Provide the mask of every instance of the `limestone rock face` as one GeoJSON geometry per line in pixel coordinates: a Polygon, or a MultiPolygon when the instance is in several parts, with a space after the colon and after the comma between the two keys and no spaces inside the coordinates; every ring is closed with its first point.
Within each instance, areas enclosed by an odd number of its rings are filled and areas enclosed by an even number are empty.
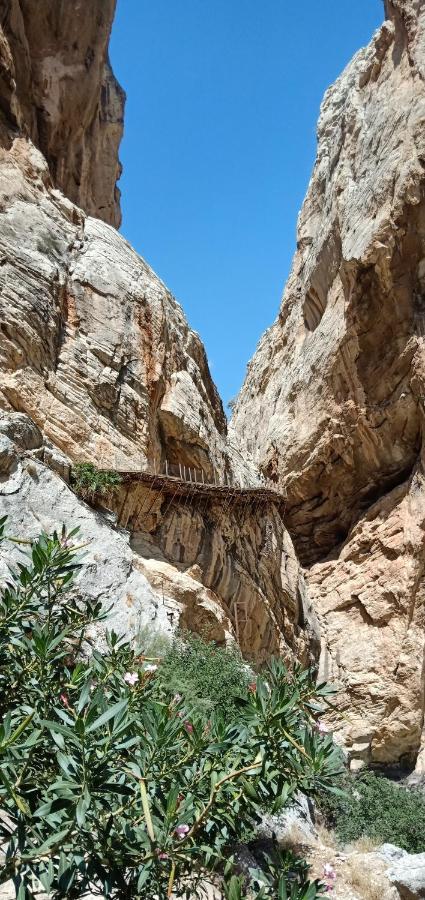
{"type": "MultiPolygon", "coordinates": [[[[0,416],[0,460],[2,441],[8,440],[9,458],[7,467],[0,465],[0,514],[8,517],[7,531],[12,535],[29,539],[37,537],[42,530],[49,532],[65,523],[69,528],[79,526],[81,541],[88,544],[84,570],[76,582],[76,590],[79,595],[91,600],[101,601],[106,608],[113,607],[113,614],[107,626],[131,637],[146,625],[164,632],[171,630],[166,608],[161,598],[155,594],[132,552],[127,535],[111,528],[106,520],[78,499],[60,477],[53,472],[38,459],[43,448],[42,435],[25,415],[0,416]]],[[[0,581],[7,574],[7,566],[19,556],[16,546],[5,541],[0,547],[0,581]]]]}
{"type": "Polygon", "coordinates": [[[219,397],[210,376],[204,348],[198,336],[189,328],[179,305],[149,267],[113,228],[84,214],[53,187],[47,163],[31,142],[17,137],[9,151],[0,150],[0,364],[2,375],[0,386],[0,408],[28,413],[54,445],[76,460],[90,459],[105,467],[132,468],[160,465],[164,457],[223,475],[231,467],[226,454],[226,421],[219,397]]]}
{"type": "Polygon", "coordinates": [[[174,498],[140,484],[123,485],[113,502],[119,521],[132,535],[131,546],[145,562],[144,569],[151,583],[179,602],[188,576],[203,587],[203,597],[210,597],[222,608],[222,624],[218,630],[216,621],[209,623],[207,604],[198,602],[196,609],[180,612],[177,606],[175,622],[221,641],[226,639],[226,628],[237,641],[246,658],[261,662],[273,655],[282,655],[289,659],[294,657],[308,664],[317,657],[320,642],[318,621],[306,595],[304,580],[291,540],[284,526],[279,509],[272,505],[244,505],[232,504],[229,496],[206,498],[194,494],[188,497],[174,498]]]}
{"type": "Polygon", "coordinates": [[[403,900],[419,900],[419,898],[425,898],[425,853],[410,854],[404,850],[389,844],[384,844],[378,849],[377,854],[387,863],[389,867],[386,872],[386,876],[390,882],[396,887],[400,897],[403,900]]]}
{"type": "Polygon", "coordinates": [[[296,256],[277,320],[263,337],[251,363],[235,411],[233,427],[243,447],[253,451],[260,468],[288,490],[287,523],[325,626],[324,670],[332,674],[345,691],[345,717],[340,725],[355,758],[388,761],[414,758],[419,749],[423,717],[423,581],[425,569],[423,451],[422,439],[425,384],[425,85],[425,5],[415,0],[387,2],[387,20],[366,49],[359,52],[323,100],[319,122],[317,159],[298,225],[296,256]]]}
{"type": "MultiPolygon", "coordinates": [[[[25,505],[35,512],[28,525],[31,534],[39,522],[45,529],[64,522],[88,527],[86,509],[67,488],[71,463],[91,461],[103,468],[160,472],[166,467],[183,467],[211,481],[252,485],[261,481],[247,453],[241,456],[228,440],[226,416],[210,375],[204,347],[165,285],[108,222],[117,222],[117,208],[109,202],[117,171],[116,155],[122,99],[107,67],[106,47],[115,1],[83,3],[41,1],[37,8],[28,0],[10,0],[2,17],[0,88],[0,407],[0,513],[9,515],[14,530],[25,530],[25,505]],[[20,448],[38,457],[28,464],[15,453],[22,422],[30,420],[40,446],[20,448]]],[[[309,609],[300,568],[278,508],[266,515],[250,509],[242,520],[232,511],[230,499],[206,509],[157,497],[154,492],[129,497],[124,486],[117,499],[116,520],[127,532],[116,531],[111,517],[103,521],[105,553],[100,554],[95,579],[105,563],[105,580],[110,581],[108,558],[123,574],[113,592],[136,597],[134,605],[163,631],[180,624],[221,641],[237,639],[246,653],[262,660],[278,650],[310,661],[318,646],[317,619],[309,609]],[[157,598],[162,614],[149,618],[151,595],[157,598]],[[148,593],[130,586],[140,578],[148,593]]],[[[123,630],[132,631],[134,615],[131,611],[123,620],[123,630]]]]}
{"type": "Polygon", "coordinates": [[[121,170],[118,158],[118,149],[122,134],[125,95],[114,76],[108,60],[108,41],[117,0],[2,0],[0,22],[0,144],[8,149],[18,135],[27,135],[45,156],[54,182],[71,200],[91,214],[115,226],[120,225],[120,193],[116,186],[121,170]]]}
{"type": "MultiPolygon", "coordinates": [[[[220,643],[236,640],[248,657],[261,661],[276,653],[310,662],[316,654],[319,639],[317,620],[306,599],[303,577],[290,540],[278,511],[269,508],[267,515],[258,510],[226,508],[226,503],[180,503],[147,488],[130,491],[124,483],[110,506],[119,512],[116,518],[104,509],[95,512],[77,497],[60,476],[66,466],[66,458],[58,455],[29,417],[21,413],[0,413],[0,516],[7,515],[9,532],[19,537],[33,538],[43,530],[50,532],[65,523],[70,527],[79,526],[82,542],[88,541],[88,557],[76,589],[91,599],[101,600],[105,607],[113,606],[113,617],[108,626],[131,637],[148,628],[149,632],[170,633],[178,626],[194,631],[220,643]]],[[[7,543],[2,545],[0,556],[0,580],[15,548],[7,543]]]]}

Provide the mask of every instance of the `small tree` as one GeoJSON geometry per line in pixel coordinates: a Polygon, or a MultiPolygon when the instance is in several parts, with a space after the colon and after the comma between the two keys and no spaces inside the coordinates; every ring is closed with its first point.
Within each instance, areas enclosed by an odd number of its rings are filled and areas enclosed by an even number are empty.
{"type": "MultiPolygon", "coordinates": [[[[109,899],[193,897],[206,873],[221,873],[229,900],[245,897],[308,900],[321,896],[321,885],[307,882],[305,864],[291,860],[276,853],[262,866],[262,875],[239,876],[231,853],[247,825],[257,821],[264,805],[279,811],[297,792],[329,787],[340,766],[330,736],[322,736],[315,726],[328,690],[325,685],[314,686],[311,672],[289,671],[277,661],[244,692],[237,721],[229,724],[218,711],[209,716],[192,710],[182,698],[169,692],[155,665],[137,657],[130,644],[111,632],[103,656],[91,644],[88,632],[106,616],[99,605],[76,599],[68,591],[81,564],[76,532],[43,534],[30,545],[29,555],[12,570],[0,599],[0,676],[2,692],[0,739],[0,839],[5,855],[0,884],[12,878],[18,900],[34,898],[41,889],[54,899],[82,897],[89,889],[109,899]]],[[[0,521],[0,539],[6,539],[4,519],[0,521]]]]}

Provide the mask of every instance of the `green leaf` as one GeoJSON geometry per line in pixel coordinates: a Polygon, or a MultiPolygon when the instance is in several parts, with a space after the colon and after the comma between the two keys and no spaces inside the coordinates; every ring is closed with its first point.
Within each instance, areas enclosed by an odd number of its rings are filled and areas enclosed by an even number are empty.
{"type": "Polygon", "coordinates": [[[70,828],[66,828],[52,835],[43,843],[38,847],[29,852],[22,854],[22,859],[24,862],[28,860],[29,861],[37,857],[43,856],[52,846],[56,845],[60,846],[61,842],[69,835],[70,828]]]}
{"type": "Polygon", "coordinates": [[[226,889],[226,896],[227,900],[241,900],[242,895],[241,892],[242,883],[240,878],[235,875],[233,875],[226,889]]]}
{"type": "Polygon", "coordinates": [[[119,715],[128,705],[128,699],[124,699],[116,703],[95,720],[86,730],[86,733],[91,733],[104,725],[114,717],[119,715]]]}
{"type": "Polygon", "coordinates": [[[10,782],[4,770],[0,768],[0,779],[3,783],[10,797],[11,797],[18,808],[25,816],[30,816],[31,812],[27,803],[24,798],[20,797],[10,782]]]}
{"type": "Polygon", "coordinates": [[[24,720],[12,734],[0,747],[0,751],[1,751],[7,748],[12,744],[15,743],[22,733],[27,727],[34,717],[35,711],[32,711],[24,720]]]}
{"type": "Polygon", "coordinates": [[[283,875],[279,880],[278,893],[278,900],[288,900],[288,896],[286,886],[286,879],[283,875]]]}

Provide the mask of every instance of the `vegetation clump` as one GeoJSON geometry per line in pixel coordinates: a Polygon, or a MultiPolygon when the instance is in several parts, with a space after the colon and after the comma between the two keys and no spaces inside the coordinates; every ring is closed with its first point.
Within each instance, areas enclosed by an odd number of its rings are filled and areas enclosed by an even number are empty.
{"type": "Polygon", "coordinates": [[[119,473],[109,470],[101,470],[91,463],[86,462],[84,463],[78,463],[73,466],[71,473],[71,484],[76,494],[83,499],[90,503],[94,503],[100,499],[107,500],[121,483],[122,479],[119,473]]]}
{"type": "MultiPolygon", "coordinates": [[[[246,828],[259,820],[263,806],[279,812],[299,789],[307,794],[331,787],[339,770],[339,759],[330,736],[321,734],[317,721],[329,690],[325,685],[315,686],[312,672],[290,671],[278,661],[247,687],[234,721],[223,715],[219,702],[206,712],[201,705],[178,693],[157,664],[139,656],[130,644],[113,633],[107,634],[107,650],[101,654],[92,643],[92,631],[107,615],[99,604],[82,599],[82,592],[68,592],[79,569],[81,587],[84,575],[76,531],[49,534],[42,533],[12,569],[0,595],[0,681],[1,685],[0,734],[0,841],[4,855],[0,884],[12,879],[18,900],[31,900],[42,890],[55,900],[82,897],[89,891],[114,900],[193,897],[204,877],[221,877],[228,900],[250,897],[254,900],[313,900],[323,895],[320,882],[309,882],[306,863],[275,847],[261,860],[261,871],[239,872],[232,851],[246,828]]],[[[0,522],[0,541],[9,539],[4,518],[0,522]]]]}
{"type": "Polygon", "coordinates": [[[388,842],[402,848],[411,853],[425,852],[425,800],[421,793],[410,790],[380,774],[369,770],[356,776],[347,773],[339,779],[340,792],[320,794],[319,805],[329,825],[334,828],[338,839],[343,844],[347,844],[367,836],[378,843],[388,842]]]}
{"type": "Polygon", "coordinates": [[[220,712],[227,721],[237,720],[241,709],[241,699],[247,697],[253,678],[238,649],[233,647],[222,647],[213,642],[206,641],[196,634],[184,633],[175,638],[163,657],[160,673],[165,689],[175,694],[181,694],[189,705],[200,713],[220,712]]]}

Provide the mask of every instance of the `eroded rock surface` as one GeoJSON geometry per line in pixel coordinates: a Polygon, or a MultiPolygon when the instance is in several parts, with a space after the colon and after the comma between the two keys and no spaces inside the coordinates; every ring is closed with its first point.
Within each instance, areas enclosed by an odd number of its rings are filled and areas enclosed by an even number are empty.
{"type": "Polygon", "coordinates": [[[116,184],[121,172],[118,153],[123,127],[124,93],[114,76],[108,60],[108,41],[117,0],[2,0],[0,7],[0,144],[8,150],[16,136],[28,136],[44,155],[54,182],[71,200],[91,214],[115,226],[120,225],[120,193],[116,184]]]}
{"type": "MultiPolygon", "coordinates": [[[[0,507],[19,531],[25,528],[24,506],[36,509],[35,520],[28,525],[31,534],[38,521],[46,528],[63,521],[85,525],[85,509],[57,476],[67,481],[72,463],[89,460],[104,468],[158,472],[166,466],[187,468],[191,475],[220,483],[256,484],[261,480],[247,453],[242,454],[228,441],[227,423],[199,336],[189,328],[181,308],[161,281],[114,228],[87,212],[116,223],[118,210],[107,212],[102,195],[116,181],[120,93],[111,80],[109,93],[100,87],[107,65],[107,40],[115,3],[72,4],[67,0],[54,3],[42,0],[37,10],[26,0],[11,0],[5,10],[0,51],[4,60],[0,90],[0,400],[4,426],[0,436],[0,466],[4,472],[0,507]],[[12,448],[20,416],[29,416],[43,441],[32,479],[12,448]],[[97,183],[91,162],[102,162],[104,151],[116,169],[105,160],[97,183]],[[42,494],[52,506],[51,512],[42,507],[42,494]]],[[[300,568],[278,510],[262,514],[250,509],[242,522],[232,510],[231,499],[207,509],[150,496],[128,497],[124,488],[117,500],[117,520],[129,530],[120,540],[105,520],[115,562],[122,548],[124,564],[148,583],[164,610],[166,628],[181,624],[221,641],[237,638],[248,655],[261,659],[278,650],[310,659],[317,649],[317,622],[306,601],[300,568]]]]}
{"type": "Polygon", "coordinates": [[[205,351],[199,337],[190,329],[179,305],[156,275],[113,228],[86,215],[53,187],[46,161],[30,141],[18,137],[9,150],[0,150],[0,365],[1,369],[0,408],[26,412],[57,447],[74,459],[91,459],[103,467],[130,468],[160,467],[164,457],[221,475],[231,470],[226,451],[226,421],[219,397],[210,377],[205,351]]]}
{"type": "Polygon", "coordinates": [[[245,656],[259,663],[273,655],[296,658],[308,664],[317,657],[320,642],[317,618],[307,598],[303,575],[279,509],[272,504],[236,504],[226,494],[208,499],[195,493],[182,498],[161,494],[160,490],[148,491],[143,484],[123,484],[114,501],[119,520],[132,534],[132,547],[145,561],[145,570],[150,581],[160,590],[161,584],[169,585],[167,590],[179,600],[187,576],[203,585],[204,594],[218,601],[223,611],[221,630],[209,624],[206,604],[195,601],[195,607],[180,614],[178,622],[216,640],[224,640],[224,622],[230,623],[231,633],[238,642],[245,656]]]}
{"type": "MultiPolygon", "coordinates": [[[[88,541],[88,556],[76,589],[91,599],[101,600],[106,608],[112,606],[113,614],[108,626],[131,637],[147,630],[153,633],[172,633],[179,625],[220,643],[237,640],[247,657],[261,661],[276,653],[310,662],[319,647],[317,620],[306,599],[303,577],[290,540],[277,509],[229,508],[228,500],[188,504],[138,486],[132,491],[124,484],[108,504],[117,511],[117,521],[105,509],[93,510],[78,498],[58,474],[67,463],[64,457],[57,458],[39,428],[23,413],[0,413],[0,515],[8,515],[8,528],[11,533],[27,539],[65,524],[69,527],[79,527],[82,542],[88,541]]],[[[5,543],[0,549],[0,572],[14,554],[14,545],[5,543]]]]}
{"type": "Polygon", "coordinates": [[[425,296],[425,4],[416,0],[387,2],[388,18],[366,49],[359,52],[323,100],[319,122],[317,160],[298,225],[297,251],[277,322],[265,333],[251,362],[235,411],[233,427],[245,447],[253,452],[262,470],[288,490],[287,524],[301,560],[308,569],[308,581],[325,626],[324,668],[345,691],[343,733],[355,759],[413,760],[419,749],[424,707],[424,656],[423,581],[425,569],[423,451],[425,296]]]}
{"type": "MultiPolygon", "coordinates": [[[[76,497],[64,481],[38,458],[43,453],[43,437],[28,417],[21,414],[8,416],[0,416],[0,447],[6,438],[9,450],[7,465],[0,466],[0,514],[8,516],[7,529],[10,534],[25,539],[36,538],[43,529],[49,533],[65,524],[68,529],[79,526],[81,542],[87,544],[84,570],[76,581],[76,593],[92,601],[101,601],[105,608],[113,607],[113,613],[107,626],[131,637],[146,626],[166,632],[171,630],[164,601],[151,587],[130,547],[128,534],[112,529],[103,515],[94,511],[76,497]]],[[[5,541],[0,547],[0,576],[2,581],[9,564],[19,558],[20,553],[16,546],[5,541]]]]}

